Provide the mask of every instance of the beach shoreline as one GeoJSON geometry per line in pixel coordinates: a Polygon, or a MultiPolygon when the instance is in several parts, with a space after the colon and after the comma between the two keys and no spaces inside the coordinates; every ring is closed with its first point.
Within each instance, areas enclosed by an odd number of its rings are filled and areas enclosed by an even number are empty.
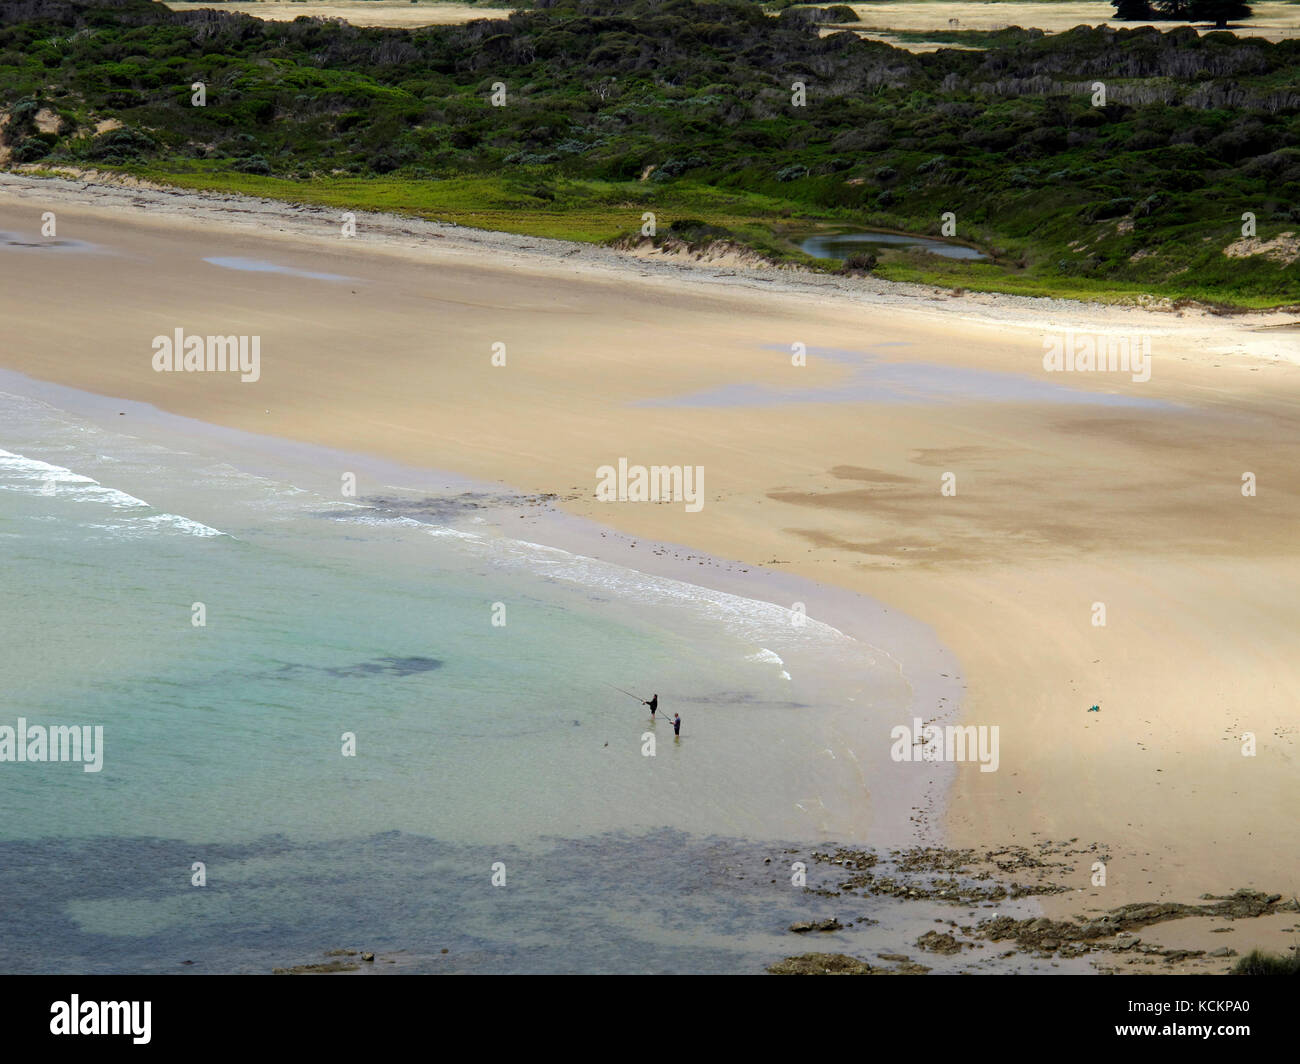
{"type": "MultiPolygon", "coordinates": [[[[1294,709],[1300,675],[1286,650],[1294,626],[1300,565],[1289,531],[1300,511],[1300,491],[1285,456],[1300,437],[1300,350],[1289,314],[1209,315],[937,291],[781,271],[643,261],[605,249],[358,213],[356,241],[341,241],[334,212],[220,196],[64,182],[9,174],[0,179],[0,227],[35,232],[41,210],[57,211],[61,235],[109,246],[125,278],[117,292],[75,287],[98,274],[88,255],[64,256],[67,292],[50,291],[43,265],[13,293],[5,365],[29,376],[236,428],[554,495],[562,512],[606,528],[618,563],[649,545],[672,545],[862,595],[913,618],[954,654],[967,686],[962,721],[1003,726],[1002,772],[958,771],[946,814],[949,845],[1081,837],[1110,844],[1114,855],[1099,907],[1234,889],[1294,890],[1294,709]],[[358,279],[354,307],[308,290],[277,307],[268,295],[198,271],[189,316],[200,326],[214,306],[255,322],[285,316],[267,331],[268,375],[250,394],[234,382],[198,390],[149,369],[137,278],[196,267],[209,245],[214,254],[246,251],[358,279]],[[1108,377],[1063,381],[1078,397],[1021,397],[997,390],[1040,364],[1044,331],[1148,334],[1162,357],[1142,391],[1108,377]],[[683,454],[712,472],[703,513],[668,506],[602,505],[590,497],[592,470],[615,456],[650,454],[636,421],[650,417],[671,461],[683,454]],[[826,352],[860,348],[863,336],[881,366],[905,365],[912,352],[991,389],[981,400],[916,401],[869,395],[871,418],[833,396],[853,375],[826,352]],[[361,366],[337,333],[370,319],[386,354],[361,366]],[[807,393],[784,394],[793,342],[808,346],[807,393]],[[429,299],[436,373],[424,375],[415,318],[429,299]],[[77,348],[87,322],[101,323],[105,350],[141,350],[136,362],[77,348]],[[1270,487],[1242,524],[1241,470],[1270,487]],[[490,379],[487,351],[499,337],[519,368],[490,379]],[[1258,760],[1224,757],[1243,730],[1261,737],[1258,760]],[[680,397],[720,395],[738,379],[773,392],[688,403],[680,397]],[[953,469],[962,487],[951,501],[939,494],[939,476],[953,469]],[[1089,620],[1098,600],[1110,611],[1110,627],[1089,620]],[[80,320],[57,321],[69,295],[80,320]]],[[[151,293],[173,319],[188,312],[180,284],[151,293]]],[[[840,630],[866,631],[846,598],[840,630]]]]}
{"type": "MultiPolygon", "coordinates": [[[[356,231],[347,243],[374,253],[405,257],[436,248],[439,257],[453,262],[488,255],[513,268],[596,278],[615,277],[671,286],[688,277],[693,283],[761,293],[774,292],[888,308],[904,308],[916,315],[1006,328],[1041,329],[1044,319],[1060,318],[1101,331],[1154,330],[1207,343],[1211,352],[1300,362],[1300,345],[1284,337],[1275,341],[1269,332],[1292,329],[1300,338],[1300,311],[1290,308],[1225,313],[1201,306],[1174,307],[1169,300],[1155,299],[1144,305],[1091,302],[1005,293],[954,291],[929,285],[822,273],[791,265],[754,264],[752,256],[691,256],[639,247],[624,249],[545,237],[532,237],[397,214],[352,210],[356,231]],[[1252,337],[1249,347],[1239,342],[1244,332],[1252,337]]],[[[268,227],[288,239],[338,247],[343,210],[226,193],[187,190],[108,171],[60,167],[48,174],[35,164],[0,173],[0,195],[102,212],[129,211],[160,226],[205,229],[216,225],[260,233],[268,227]]]]}
{"type": "MultiPolygon", "coordinates": [[[[567,553],[579,560],[590,559],[752,603],[799,609],[801,616],[791,624],[824,624],[869,650],[872,657],[886,660],[912,694],[900,723],[916,714],[941,723],[957,720],[963,684],[954,658],[925,625],[857,592],[787,573],[710,556],[683,544],[649,542],[561,509],[554,498],[523,493],[508,484],[480,481],[446,471],[418,468],[359,453],[335,453],[324,447],[253,434],[169,414],[144,403],[79,391],[0,368],[0,393],[19,395],[72,415],[108,432],[130,431],[132,438],[212,459],[218,455],[244,473],[326,492],[317,471],[345,467],[367,488],[352,505],[379,515],[400,512],[391,506],[399,498],[408,501],[464,502],[463,514],[449,519],[449,526],[567,553]]],[[[943,845],[944,794],[951,780],[940,765],[905,792],[871,790],[867,800],[872,813],[873,845],[943,845]]],[[[204,513],[203,518],[220,523],[218,514],[204,513]]],[[[838,685],[854,679],[846,675],[832,680],[838,685]]],[[[693,707],[679,706],[690,717],[693,707]]]]}

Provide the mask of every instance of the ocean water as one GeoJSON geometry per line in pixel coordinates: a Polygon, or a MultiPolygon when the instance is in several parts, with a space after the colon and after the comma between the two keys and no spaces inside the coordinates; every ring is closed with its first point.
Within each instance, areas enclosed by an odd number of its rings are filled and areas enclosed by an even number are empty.
{"type": "MultiPolygon", "coordinates": [[[[648,573],[508,533],[546,505],[438,474],[373,466],[330,452],[284,446],[5,375],[0,382],[0,668],[5,679],[0,722],[103,726],[103,770],[91,774],[75,763],[0,763],[0,971],[266,971],[348,945],[384,951],[393,971],[752,971],[799,949],[784,928],[825,906],[789,884],[781,849],[837,842],[894,845],[913,839],[917,804],[943,790],[945,766],[897,765],[888,758],[890,726],[936,713],[917,684],[921,667],[812,618],[798,626],[789,607],[648,573]],[[615,686],[660,695],[662,709],[683,715],[681,739],[615,686]],[[340,490],[346,472],[359,478],[355,497],[340,490]],[[206,886],[192,885],[194,862],[205,865],[206,886]]],[[[870,946],[903,948],[917,918],[877,912],[870,946]]]]}

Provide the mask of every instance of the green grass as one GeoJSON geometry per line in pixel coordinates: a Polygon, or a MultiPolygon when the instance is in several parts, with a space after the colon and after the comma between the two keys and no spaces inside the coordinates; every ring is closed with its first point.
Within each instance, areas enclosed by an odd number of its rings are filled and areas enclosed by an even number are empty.
{"type": "MultiPolygon", "coordinates": [[[[383,211],[501,232],[601,244],[638,233],[646,210],[654,212],[660,233],[678,219],[696,218],[732,232],[738,239],[773,257],[814,261],[773,236],[773,226],[794,216],[789,206],[763,195],[681,183],[671,185],[558,178],[547,174],[465,175],[433,180],[398,177],[318,177],[304,180],[252,175],[221,168],[215,163],[187,162],[103,168],[107,170],[184,189],[261,197],[291,203],[354,210],[383,211]]],[[[57,165],[43,172],[58,175],[57,165]]]]}
{"type": "MultiPolygon", "coordinates": [[[[505,233],[604,245],[639,233],[646,210],[655,213],[658,236],[664,237],[675,220],[696,219],[729,232],[734,240],[773,260],[828,272],[838,268],[839,260],[813,258],[798,250],[796,237],[821,228],[891,229],[919,233],[926,231],[919,219],[912,227],[882,224],[845,211],[813,213],[761,194],[682,182],[663,184],[566,179],[540,172],[503,175],[464,175],[432,180],[396,176],[293,179],[254,175],[224,169],[215,161],[178,161],[104,169],[187,190],[243,195],[347,211],[377,211],[505,233]]],[[[1014,244],[995,262],[958,261],[912,250],[880,249],[874,275],[885,280],[973,291],[1107,303],[1131,303],[1148,296],[1232,309],[1266,309],[1280,305],[1278,299],[1251,293],[1234,294],[1218,288],[1058,276],[1015,265],[1022,252],[1014,244]]],[[[41,172],[58,175],[58,166],[41,172]]]]}

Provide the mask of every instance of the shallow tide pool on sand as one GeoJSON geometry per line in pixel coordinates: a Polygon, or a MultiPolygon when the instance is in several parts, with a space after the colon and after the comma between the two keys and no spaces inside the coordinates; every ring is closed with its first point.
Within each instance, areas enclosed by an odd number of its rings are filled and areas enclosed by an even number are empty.
{"type": "Polygon", "coordinates": [[[0,231],[0,251],[19,252],[31,251],[40,252],[99,252],[105,250],[98,245],[84,240],[65,239],[13,232],[0,231]]]}
{"type": "MultiPolygon", "coordinates": [[[[808,359],[822,359],[850,368],[850,377],[834,386],[775,388],[744,382],[683,395],[638,401],[635,406],[666,407],[747,407],[807,403],[936,403],[974,401],[1003,402],[1046,402],[1125,407],[1176,409],[1176,404],[1134,393],[1135,384],[1127,373],[1070,373],[1068,377],[1107,382],[1127,389],[1123,392],[1102,392],[1051,381],[1045,372],[1040,376],[963,367],[906,358],[911,345],[904,342],[886,342],[855,350],[808,347],[808,359]]],[[[790,347],[773,344],[761,348],[789,361],[790,347]]]]}
{"type": "Polygon", "coordinates": [[[343,275],[310,271],[258,259],[228,256],[204,257],[203,262],[223,268],[248,272],[265,273],[273,273],[307,279],[331,281],[354,281],[358,279],[343,275]]]}
{"type": "Polygon", "coordinates": [[[974,248],[917,235],[892,233],[877,231],[862,231],[849,233],[811,235],[801,240],[798,245],[804,253],[816,258],[842,259],[857,253],[873,253],[884,248],[895,247],[905,250],[921,250],[947,258],[972,261],[987,260],[989,256],[974,248]]]}

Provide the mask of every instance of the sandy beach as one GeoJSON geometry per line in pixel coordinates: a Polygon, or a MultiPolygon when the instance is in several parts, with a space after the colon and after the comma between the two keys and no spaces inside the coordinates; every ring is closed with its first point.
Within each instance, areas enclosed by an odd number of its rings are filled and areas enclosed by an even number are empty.
{"type": "MultiPolygon", "coordinates": [[[[960,846],[1074,839],[1103,844],[1109,857],[1104,888],[1077,872],[1078,892],[1044,902],[1053,915],[1245,887],[1300,893],[1297,847],[1300,558],[1295,531],[1300,514],[1300,325],[1295,314],[1214,315],[971,295],[730,265],[692,265],[385,216],[358,215],[352,239],[328,211],[143,188],[115,188],[13,175],[0,176],[5,369],[207,421],[557,495],[560,508],[618,531],[610,545],[628,565],[658,544],[682,545],[866,594],[927,624],[956,655],[966,684],[962,720],[1001,728],[1000,770],[959,764],[948,810],[949,843],[960,846]],[[154,372],[150,340],[180,327],[189,333],[260,335],[260,380],[243,384],[237,375],[154,372]],[[597,468],[618,462],[702,466],[704,506],[597,501],[597,468]],[[1149,339],[1150,380],[1119,372],[1044,372],[1044,338],[1068,332],[1149,339]],[[263,284],[267,268],[297,277],[294,299],[263,284]],[[60,247],[38,236],[43,211],[56,212],[60,247]]],[[[1253,945],[1290,945],[1279,927],[1253,945]]]]}

